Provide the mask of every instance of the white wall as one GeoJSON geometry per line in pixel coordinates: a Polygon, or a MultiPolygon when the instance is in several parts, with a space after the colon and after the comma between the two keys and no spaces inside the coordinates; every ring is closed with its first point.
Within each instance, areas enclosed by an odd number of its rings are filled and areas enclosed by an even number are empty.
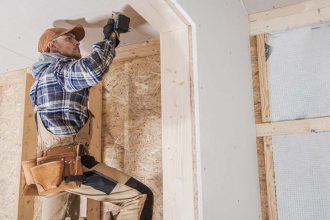
{"type": "Polygon", "coordinates": [[[240,0],[206,0],[202,1],[176,0],[192,18],[196,24],[197,34],[197,44],[200,116],[200,133],[202,181],[203,205],[203,214],[204,220],[239,220],[243,219],[250,220],[260,219],[260,205],[254,119],[253,109],[252,84],[249,48],[248,25],[246,10],[240,0]]]}

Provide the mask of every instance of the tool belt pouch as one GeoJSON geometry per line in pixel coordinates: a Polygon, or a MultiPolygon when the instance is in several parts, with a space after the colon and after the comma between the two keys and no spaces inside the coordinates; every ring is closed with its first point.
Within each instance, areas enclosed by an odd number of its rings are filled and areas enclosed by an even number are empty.
{"type": "MultiPolygon", "coordinates": [[[[51,148],[43,152],[42,156],[37,158],[36,162],[34,167],[31,162],[29,163],[25,161],[23,163],[23,169],[27,185],[31,187],[31,186],[37,189],[38,195],[46,195],[52,193],[59,192],[80,187],[81,183],[83,180],[83,173],[82,166],[80,158],[80,151],[82,147],[81,145],[71,145],[67,146],[62,146],[51,148]],[[32,175],[32,181],[30,180],[32,175]]],[[[28,191],[23,194],[28,195],[28,191]]]]}
{"type": "Polygon", "coordinates": [[[30,196],[34,196],[39,195],[30,169],[33,167],[35,167],[37,164],[36,159],[31,159],[33,160],[23,161],[22,162],[22,168],[25,179],[25,183],[23,187],[23,195],[30,196]]]}

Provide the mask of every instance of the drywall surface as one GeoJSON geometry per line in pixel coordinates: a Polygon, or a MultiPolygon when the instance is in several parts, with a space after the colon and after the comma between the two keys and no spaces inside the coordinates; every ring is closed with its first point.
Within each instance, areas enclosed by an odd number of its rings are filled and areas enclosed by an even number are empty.
{"type": "Polygon", "coordinates": [[[178,0],[179,4],[186,10],[196,24],[197,34],[198,80],[200,123],[200,141],[202,170],[203,216],[204,220],[215,219],[260,219],[260,202],[258,176],[256,142],[255,135],[251,71],[249,48],[248,27],[247,14],[241,1],[224,0],[220,1],[200,1],[178,0]]]}
{"type": "MultiPolygon", "coordinates": [[[[14,219],[18,195],[19,175],[18,176],[19,165],[20,147],[19,136],[21,117],[22,103],[23,99],[22,96],[23,84],[15,81],[14,83],[0,84],[0,141],[1,145],[0,164],[0,170],[1,174],[0,179],[0,184],[2,188],[0,191],[0,219],[7,220],[14,219]]],[[[0,81],[3,80],[0,76],[0,81]]]]}
{"type": "MultiPolygon", "coordinates": [[[[154,214],[153,219],[158,220],[163,219],[162,210],[162,154],[161,134],[160,69],[160,56],[156,55],[123,62],[114,63],[109,72],[103,79],[103,116],[102,132],[103,158],[105,163],[111,166],[123,171],[146,184],[151,188],[154,194],[154,214]]],[[[104,204],[103,210],[106,212],[114,207],[104,204]]]]}

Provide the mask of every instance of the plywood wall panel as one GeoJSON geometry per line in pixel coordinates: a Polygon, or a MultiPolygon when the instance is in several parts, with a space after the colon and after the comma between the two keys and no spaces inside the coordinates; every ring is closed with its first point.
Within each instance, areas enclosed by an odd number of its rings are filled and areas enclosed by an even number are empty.
{"type": "MultiPolygon", "coordinates": [[[[104,149],[104,153],[103,158],[105,163],[125,172],[143,182],[151,188],[155,195],[154,215],[153,219],[163,219],[162,214],[162,166],[161,153],[162,149],[161,140],[161,113],[160,90],[160,59],[159,55],[155,55],[122,62],[115,62],[103,79],[103,113],[102,142],[104,149]]],[[[103,211],[105,212],[116,207],[104,203],[103,211]]]]}
{"type": "Polygon", "coordinates": [[[0,169],[1,173],[0,180],[0,184],[3,188],[0,191],[0,213],[0,219],[15,219],[16,207],[18,197],[19,175],[19,161],[21,149],[20,148],[19,132],[20,128],[22,104],[23,98],[21,97],[23,88],[23,81],[19,80],[14,83],[11,83],[0,85],[0,141],[1,145],[0,164],[0,169]]]}
{"type": "Polygon", "coordinates": [[[152,190],[155,196],[154,213],[154,219],[162,219],[162,165],[161,154],[162,150],[161,127],[160,71],[160,63],[159,56],[147,57],[143,62],[139,62],[139,60],[134,60],[130,69],[129,100],[129,142],[128,149],[125,153],[124,159],[125,163],[125,171],[148,185],[152,190]]]}

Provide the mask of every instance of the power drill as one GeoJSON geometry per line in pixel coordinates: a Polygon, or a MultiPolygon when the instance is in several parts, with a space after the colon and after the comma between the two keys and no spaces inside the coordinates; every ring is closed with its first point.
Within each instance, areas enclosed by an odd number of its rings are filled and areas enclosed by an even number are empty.
{"type": "MultiPolygon", "coordinates": [[[[117,14],[114,20],[115,24],[114,26],[114,30],[119,33],[125,33],[129,31],[130,30],[129,26],[130,20],[130,18],[126,16],[121,14],[117,14]]],[[[109,23],[110,19],[114,19],[112,18],[110,18],[109,21],[108,21],[109,23]]]]}
{"type": "MultiPolygon", "coordinates": [[[[106,39],[110,39],[110,37],[113,32],[117,32],[119,34],[128,32],[130,28],[129,27],[130,18],[126,16],[121,14],[117,14],[116,18],[114,20],[113,16],[109,19],[107,23],[104,27],[103,30],[105,40],[106,39]]],[[[115,46],[116,47],[119,45],[120,41],[118,37],[116,37],[116,41],[115,46]]]]}

